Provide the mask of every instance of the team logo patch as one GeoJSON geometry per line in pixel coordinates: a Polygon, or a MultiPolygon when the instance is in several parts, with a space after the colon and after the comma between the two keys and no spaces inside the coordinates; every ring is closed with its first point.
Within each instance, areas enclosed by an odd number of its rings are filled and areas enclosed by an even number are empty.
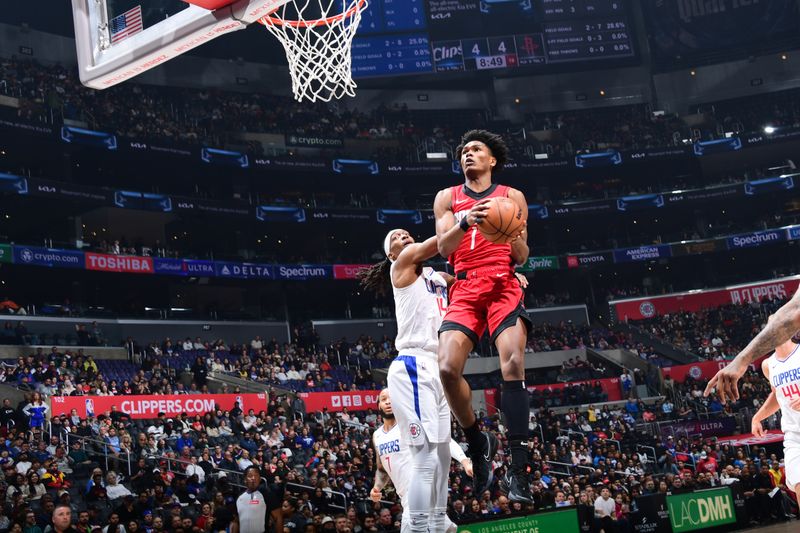
{"type": "Polygon", "coordinates": [[[646,318],[650,318],[654,316],[656,311],[654,304],[649,301],[644,301],[646,302],[641,303],[639,309],[642,316],[646,318]]]}
{"type": "Polygon", "coordinates": [[[698,366],[692,366],[689,370],[689,375],[694,379],[700,379],[702,376],[702,369],[698,366]]]}
{"type": "Polygon", "coordinates": [[[409,428],[410,435],[412,439],[417,439],[422,433],[422,429],[420,425],[417,423],[414,422],[410,423],[409,428]]]}

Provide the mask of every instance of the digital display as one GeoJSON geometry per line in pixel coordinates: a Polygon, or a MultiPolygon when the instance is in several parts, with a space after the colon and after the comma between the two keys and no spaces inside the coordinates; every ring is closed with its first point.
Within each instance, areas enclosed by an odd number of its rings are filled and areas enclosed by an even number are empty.
{"type": "Polygon", "coordinates": [[[626,0],[374,0],[365,12],[353,45],[353,75],[359,77],[445,72],[479,71],[525,67],[544,68],[551,64],[634,57],[633,39],[626,0]]]}

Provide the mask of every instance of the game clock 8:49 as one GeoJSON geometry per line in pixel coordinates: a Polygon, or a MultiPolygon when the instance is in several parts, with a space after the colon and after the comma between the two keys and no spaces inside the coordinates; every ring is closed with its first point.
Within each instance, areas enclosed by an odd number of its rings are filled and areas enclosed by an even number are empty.
{"type": "Polygon", "coordinates": [[[462,41],[462,45],[465,70],[483,70],[512,67],[511,68],[518,66],[517,55],[514,36],[502,36],[482,39],[466,39],[462,41]]]}

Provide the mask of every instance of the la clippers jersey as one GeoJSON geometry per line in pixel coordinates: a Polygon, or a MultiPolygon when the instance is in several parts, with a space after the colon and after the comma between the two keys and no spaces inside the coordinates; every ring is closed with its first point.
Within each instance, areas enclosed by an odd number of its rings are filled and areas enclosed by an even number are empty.
{"type": "Polygon", "coordinates": [[[419,355],[436,354],[438,350],[438,331],[447,307],[447,284],[442,276],[429,267],[424,267],[420,276],[409,286],[402,288],[393,288],[397,325],[397,333],[395,344],[398,353],[402,355],[419,355]]]}
{"type": "Polygon", "coordinates": [[[781,409],[781,429],[785,432],[790,431],[800,433],[800,413],[789,406],[791,402],[800,398],[800,353],[800,346],[798,344],[785,360],[779,361],[774,353],[768,360],[768,365],[771,383],[775,390],[777,399],[781,409]]]}
{"type": "Polygon", "coordinates": [[[388,432],[383,430],[383,426],[379,427],[373,434],[373,442],[384,470],[388,473],[396,492],[401,499],[405,497],[406,493],[412,473],[412,469],[410,452],[406,449],[401,448],[399,427],[396,423],[388,432]]]}
{"type": "MultiPolygon", "coordinates": [[[[457,273],[483,267],[510,265],[512,261],[510,257],[511,251],[511,244],[494,244],[486,240],[480,233],[477,224],[471,227],[463,237],[457,249],[451,255],[448,260],[457,273]]],[[[508,196],[509,187],[493,183],[490,188],[481,193],[475,193],[471,191],[464,185],[451,187],[451,208],[455,216],[457,223],[461,221],[478,201],[488,198],[508,196]]]]}

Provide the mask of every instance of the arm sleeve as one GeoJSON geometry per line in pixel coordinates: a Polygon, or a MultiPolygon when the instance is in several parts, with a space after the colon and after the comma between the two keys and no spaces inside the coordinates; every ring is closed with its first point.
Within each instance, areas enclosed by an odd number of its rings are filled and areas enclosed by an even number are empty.
{"type": "Polygon", "coordinates": [[[450,450],[450,454],[452,459],[460,463],[466,458],[466,455],[461,447],[452,439],[450,439],[450,445],[449,443],[450,450]]]}

